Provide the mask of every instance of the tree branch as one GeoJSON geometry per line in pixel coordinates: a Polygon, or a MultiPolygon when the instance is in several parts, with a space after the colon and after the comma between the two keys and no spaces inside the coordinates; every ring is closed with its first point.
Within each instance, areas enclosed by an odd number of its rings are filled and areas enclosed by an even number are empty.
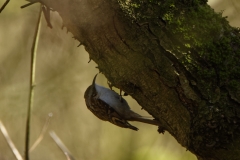
{"type": "Polygon", "coordinates": [[[240,158],[235,156],[240,154],[240,150],[235,147],[239,145],[240,117],[239,104],[240,96],[239,72],[240,66],[240,53],[239,48],[240,42],[239,30],[232,28],[221,14],[217,14],[207,5],[205,0],[195,1],[143,1],[134,0],[129,2],[122,0],[118,1],[90,0],[76,0],[72,1],[62,0],[57,1],[51,0],[41,0],[43,4],[59,13],[63,20],[63,24],[85,47],[91,59],[97,62],[99,71],[105,75],[112,84],[130,95],[146,110],[161,123],[164,128],[176,138],[178,142],[202,159],[227,159],[236,160],[240,158]]]}

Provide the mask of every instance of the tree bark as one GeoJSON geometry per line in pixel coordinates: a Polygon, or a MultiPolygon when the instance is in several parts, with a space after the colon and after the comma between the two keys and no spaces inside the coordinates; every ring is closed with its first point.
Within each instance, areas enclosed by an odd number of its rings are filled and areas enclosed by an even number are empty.
{"type": "Polygon", "coordinates": [[[158,132],[165,130],[172,134],[180,144],[198,156],[198,160],[235,160],[240,159],[240,57],[240,37],[239,30],[230,26],[227,21],[209,7],[204,0],[194,1],[186,0],[182,1],[174,0],[159,1],[155,0],[150,1],[98,0],[41,0],[41,3],[59,13],[63,20],[63,24],[85,47],[89,54],[90,59],[94,60],[98,65],[99,71],[103,73],[113,85],[121,89],[135,99],[139,104],[162,124],[158,132]]]}

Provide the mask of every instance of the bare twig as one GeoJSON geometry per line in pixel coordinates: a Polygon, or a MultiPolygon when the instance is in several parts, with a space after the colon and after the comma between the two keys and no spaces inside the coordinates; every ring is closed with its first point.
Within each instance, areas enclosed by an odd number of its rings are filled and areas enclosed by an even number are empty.
{"type": "Polygon", "coordinates": [[[52,29],[53,28],[51,23],[50,20],[50,11],[53,9],[51,9],[45,5],[39,0],[34,0],[36,1],[32,2],[26,4],[20,7],[22,8],[22,9],[27,7],[31,5],[39,2],[41,4],[43,13],[44,13],[44,16],[47,23],[48,27],[52,29]]]}
{"type": "Polygon", "coordinates": [[[44,5],[42,5],[42,10],[44,14],[44,16],[46,20],[48,27],[52,29],[53,28],[51,23],[50,20],[50,13],[51,9],[48,7],[44,5]]]}
{"type": "Polygon", "coordinates": [[[20,154],[14,144],[9,136],[9,135],[5,127],[0,120],[0,129],[5,138],[13,153],[17,159],[18,160],[23,160],[22,156],[20,154]]]}
{"type": "Polygon", "coordinates": [[[33,102],[34,92],[35,78],[35,74],[36,56],[37,46],[38,42],[41,22],[41,18],[42,12],[41,5],[40,8],[37,24],[35,31],[32,47],[31,51],[30,70],[30,84],[29,97],[27,113],[26,130],[25,148],[25,160],[29,160],[29,151],[30,133],[31,117],[31,113],[33,102]]]}
{"type": "Polygon", "coordinates": [[[50,122],[53,115],[52,113],[49,113],[44,125],[42,130],[38,138],[34,143],[30,149],[29,152],[33,151],[36,147],[42,140],[45,134],[50,122]]]}
{"type": "Polygon", "coordinates": [[[21,8],[25,8],[29,6],[38,2],[39,1],[34,1],[36,2],[31,2],[26,4],[22,6],[21,7],[21,8]]]}
{"type": "Polygon", "coordinates": [[[62,151],[66,157],[67,159],[68,160],[75,160],[75,159],[67,148],[56,134],[54,131],[50,131],[49,133],[50,135],[58,146],[62,151]]]}
{"type": "Polygon", "coordinates": [[[0,14],[9,2],[11,0],[6,0],[5,2],[0,9],[0,14]]]}

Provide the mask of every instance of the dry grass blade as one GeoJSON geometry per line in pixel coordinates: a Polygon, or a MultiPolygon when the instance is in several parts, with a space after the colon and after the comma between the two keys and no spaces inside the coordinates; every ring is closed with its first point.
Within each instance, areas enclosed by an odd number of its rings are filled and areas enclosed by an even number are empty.
{"type": "Polygon", "coordinates": [[[5,2],[0,9],[0,14],[9,2],[11,0],[6,0],[5,2]]]}
{"type": "Polygon", "coordinates": [[[31,117],[31,113],[33,102],[34,92],[35,78],[35,74],[36,56],[37,46],[39,37],[41,22],[41,18],[42,12],[41,5],[40,7],[39,14],[37,24],[35,31],[33,42],[31,50],[30,68],[30,83],[29,81],[30,86],[28,102],[27,117],[26,126],[26,130],[25,147],[25,160],[29,160],[29,151],[30,133],[31,117]]]}
{"type": "Polygon", "coordinates": [[[22,156],[20,154],[14,144],[9,136],[9,135],[5,127],[0,120],[0,129],[5,138],[13,153],[17,159],[18,160],[23,160],[22,156]]]}
{"type": "Polygon", "coordinates": [[[45,123],[41,132],[39,136],[30,149],[29,152],[33,151],[36,147],[42,140],[46,132],[50,122],[53,115],[52,113],[49,113],[45,123]]]}
{"type": "Polygon", "coordinates": [[[60,139],[56,134],[54,131],[50,131],[49,133],[50,135],[58,146],[62,151],[67,158],[67,160],[75,160],[75,159],[71,154],[70,152],[60,139]]]}

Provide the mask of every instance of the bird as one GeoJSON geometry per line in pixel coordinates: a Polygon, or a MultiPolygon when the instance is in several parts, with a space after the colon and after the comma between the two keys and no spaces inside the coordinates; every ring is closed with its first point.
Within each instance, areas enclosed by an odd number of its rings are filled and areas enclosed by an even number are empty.
{"type": "Polygon", "coordinates": [[[124,128],[128,128],[136,131],[139,129],[131,124],[127,121],[136,121],[154,125],[159,126],[159,121],[151,119],[149,119],[138,114],[133,111],[132,111],[127,102],[124,98],[114,91],[105,87],[99,85],[95,83],[96,79],[96,78],[98,74],[96,74],[91,85],[87,88],[84,94],[84,97],[87,108],[92,112],[95,116],[104,121],[108,121],[113,124],[120,127],[124,128]]]}

